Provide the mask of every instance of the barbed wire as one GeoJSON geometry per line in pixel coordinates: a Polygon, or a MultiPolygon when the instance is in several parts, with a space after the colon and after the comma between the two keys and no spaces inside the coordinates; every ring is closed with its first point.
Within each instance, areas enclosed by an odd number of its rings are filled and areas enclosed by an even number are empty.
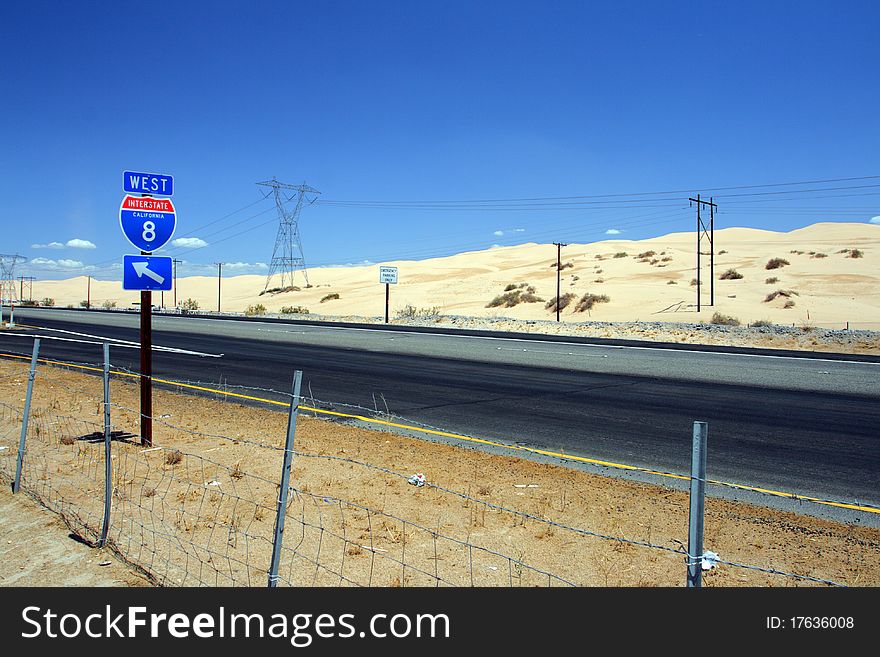
{"type": "MultiPolygon", "coordinates": [[[[270,522],[260,523],[273,516],[278,494],[278,481],[198,454],[163,445],[144,450],[125,429],[114,425],[113,500],[109,547],[162,584],[250,585],[264,580],[271,542],[270,522]],[[153,454],[165,454],[165,460],[153,459],[153,454]]],[[[521,558],[447,534],[396,514],[343,498],[332,492],[314,493],[293,485],[294,500],[300,500],[299,512],[291,515],[291,503],[284,512],[300,527],[300,541],[294,546],[281,546],[288,563],[288,575],[279,582],[303,584],[302,575],[292,569],[296,558],[313,565],[312,584],[319,582],[319,573],[332,576],[342,583],[370,585],[399,567],[401,586],[416,578],[446,586],[475,581],[474,560],[499,559],[508,571],[508,585],[525,577],[547,577],[547,584],[573,584],[571,579],[527,563],[521,558]],[[401,534],[385,526],[386,531],[403,543],[399,554],[376,544],[372,521],[399,523],[401,534]],[[365,549],[370,558],[369,569],[346,574],[346,562],[357,561],[365,549]],[[338,506],[339,522],[331,523],[323,514],[321,504],[338,506]],[[406,532],[421,535],[420,543],[409,542],[407,555],[406,532]],[[364,522],[368,525],[354,536],[348,532],[364,522]],[[449,558],[442,575],[439,562],[449,558]],[[335,540],[338,549],[328,547],[335,540]]],[[[41,407],[32,409],[22,480],[28,491],[84,534],[96,539],[102,513],[104,424],[41,407]]],[[[686,563],[697,563],[681,546],[677,548],[573,526],[490,502],[428,481],[427,488],[478,504],[488,509],[583,536],[685,556],[686,563]]],[[[13,435],[21,425],[21,411],[14,405],[0,400],[0,451],[0,472],[9,477],[16,454],[13,435]]],[[[718,558],[717,564],[824,585],[844,586],[837,581],[718,558]]],[[[404,473],[348,457],[294,450],[293,456],[355,465],[399,479],[409,479],[404,473]]],[[[283,452],[285,448],[253,440],[183,428],[154,416],[156,422],[199,439],[215,439],[283,452]]],[[[112,407],[139,415],[139,411],[114,403],[112,407]]]]}
{"type": "MultiPolygon", "coordinates": [[[[695,478],[688,474],[609,462],[572,455],[557,455],[544,450],[523,445],[499,443],[463,434],[453,434],[445,429],[395,414],[350,403],[329,401],[301,395],[301,399],[310,399],[313,405],[322,405],[327,408],[306,408],[300,403],[300,410],[319,412],[343,408],[362,411],[375,416],[357,419],[386,421],[395,420],[407,423],[410,429],[432,431],[466,440],[473,440],[504,448],[532,453],[566,462],[574,462],[587,465],[600,470],[605,468],[685,481],[695,480],[704,482],[708,485],[753,494],[805,503],[839,507],[876,513],[880,513],[880,506],[856,500],[843,500],[807,495],[791,492],[770,490],[757,486],[716,480],[695,478]]],[[[156,377],[144,377],[162,385],[204,386],[211,385],[221,385],[223,390],[205,390],[201,392],[230,396],[230,390],[246,390],[269,393],[292,400],[292,393],[269,388],[211,381],[169,379],[156,377]]],[[[133,377],[142,377],[139,372],[115,364],[116,370],[112,374],[124,373],[133,377]]],[[[56,361],[51,364],[66,365],[88,365],[72,361],[56,361]]],[[[244,398],[248,401],[272,403],[279,403],[278,400],[267,400],[244,398]]],[[[90,368],[100,371],[99,367],[90,364],[90,368]]]]}

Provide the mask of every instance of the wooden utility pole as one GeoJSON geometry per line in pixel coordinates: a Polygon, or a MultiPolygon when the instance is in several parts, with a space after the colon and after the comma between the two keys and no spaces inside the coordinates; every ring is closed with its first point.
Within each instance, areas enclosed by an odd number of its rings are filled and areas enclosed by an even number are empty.
{"type": "Polygon", "coordinates": [[[701,311],[701,241],[704,235],[708,238],[710,249],[710,306],[714,306],[714,212],[717,206],[713,201],[713,197],[711,197],[709,202],[702,200],[699,193],[696,198],[689,198],[689,202],[696,205],[696,278],[697,312],[701,311]],[[708,230],[703,222],[701,212],[702,206],[707,206],[710,210],[710,224],[708,230]]]}
{"type": "Polygon", "coordinates": [[[177,306],[177,264],[182,261],[175,258],[172,260],[173,268],[173,297],[175,309],[177,306]]]}
{"type": "Polygon", "coordinates": [[[218,268],[218,289],[217,296],[218,294],[217,307],[217,312],[220,313],[221,309],[221,289],[222,267],[223,263],[220,262],[215,263],[218,268]]]}
{"type": "Polygon", "coordinates": [[[561,243],[552,243],[557,246],[557,283],[556,306],[556,321],[560,322],[560,306],[561,300],[560,296],[561,290],[561,248],[568,245],[567,244],[561,243]]]}

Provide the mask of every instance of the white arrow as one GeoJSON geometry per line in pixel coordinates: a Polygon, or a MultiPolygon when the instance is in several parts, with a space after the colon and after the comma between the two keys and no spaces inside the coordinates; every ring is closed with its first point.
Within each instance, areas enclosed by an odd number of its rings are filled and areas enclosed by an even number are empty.
{"type": "Polygon", "coordinates": [[[155,272],[149,269],[149,263],[145,261],[140,262],[133,262],[132,265],[138,276],[142,277],[145,275],[160,284],[163,284],[164,278],[155,272]]]}

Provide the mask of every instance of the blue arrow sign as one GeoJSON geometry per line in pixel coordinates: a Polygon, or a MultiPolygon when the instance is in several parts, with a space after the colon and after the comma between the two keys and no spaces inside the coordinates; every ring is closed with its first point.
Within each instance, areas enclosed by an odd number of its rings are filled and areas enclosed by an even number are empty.
{"type": "Polygon", "coordinates": [[[127,171],[123,171],[124,192],[134,194],[147,194],[167,196],[173,196],[173,176],[165,174],[146,173],[127,171]]]}
{"type": "Polygon", "coordinates": [[[167,291],[172,289],[172,258],[165,256],[123,255],[123,290],[158,290],[167,291]]]}
{"type": "Polygon", "coordinates": [[[125,236],[134,247],[144,252],[154,252],[166,244],[172,238],[176,225],[176,215],[174,206],[170,199],[145,197],[127,195],[123,200],[120,209],[120,225],[125,236]]]}

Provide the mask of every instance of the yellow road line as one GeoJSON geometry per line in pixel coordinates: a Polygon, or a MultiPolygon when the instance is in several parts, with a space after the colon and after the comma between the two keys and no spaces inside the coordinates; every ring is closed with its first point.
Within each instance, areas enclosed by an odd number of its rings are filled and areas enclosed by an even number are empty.
{"type": "MultiPolygon", "coordinates": [[[[511,451],[518,451],[628,471],[632,471],[679,480],[688,481],[690,477],[636,466],[572,455],[534,448],[508,444],[437,430],[387,421],[360,415],[327,410],[301,405],[299,409],[336,417],[355,419],[366,423],[403,429],[489,446],[511,451]]],[[[880,509],[856,504],[832,501],[769,489],[713,480],[705,480],[710,484],[741,490],[765,494],[840,508],[880,514],[880,509]]],[[[268,404],[288,407],[290,403],[163,379],[153,378],[154,382],[268,404]]],[[[43,363],[100,372],[101,368],[44,359],[37,359],[43,363]]],[[[118,371],[112,371],[113,375],[140,378],[140,374],[118,371]]],[[[30,360],[30,357],[11,354],[0,353],[2,357],[30,360]]]]}

